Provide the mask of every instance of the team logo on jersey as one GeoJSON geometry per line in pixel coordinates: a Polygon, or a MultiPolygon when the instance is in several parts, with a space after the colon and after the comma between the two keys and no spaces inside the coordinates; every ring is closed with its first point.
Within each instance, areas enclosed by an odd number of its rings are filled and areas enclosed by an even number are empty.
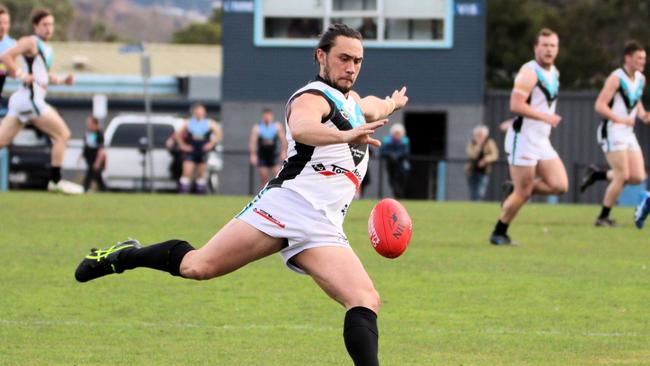
{"type": "Polygon", "coordinates": [[[345,119],[349,121],[350,120],[350,116],[349,115],[345,110],[341,109],[340,112],[341,116],[345,119]]]}
{"type": "Polygon", "coordinates": [[[326,169],[326,168],[323,164],[320,163],[312,165],[312,168],[317,172],[325,171],[326,169]]]}

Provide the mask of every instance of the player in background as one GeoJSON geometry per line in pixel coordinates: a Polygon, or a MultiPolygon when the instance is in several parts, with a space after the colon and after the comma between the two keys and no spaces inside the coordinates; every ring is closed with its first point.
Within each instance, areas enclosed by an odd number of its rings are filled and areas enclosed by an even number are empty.
{"type": "Polygon", "coordinates": [[[217,122],[206,117],[206,110],[203,104],[198,103],[191,105],[191,117],[185,122],[181,128],[175,135],[176,140],[181,150],[185,153],[182,170],[182,175],[179,181],[179,193],[189,193],[191,186],[192,178],[196,176],[196,194],[205,194],[207,191],[207,180],[206,176],[208,152],[212,150],[222,139],[222,135],[221,128],[217,122]]]}
{"type": "Polygon", "coordinates": [[[545,28],[538,33],[534,47],[535,59],[524,64],[517,74],[511,95],[510,104],[511,112],[517,116],[508,128],[505,143],[505,150],[507,154],[511,177],[514,188],[503,203],[501,214],[490,237],[491,244],[498,245],[513,244],[507,233],[508,227],[518,212],[533,194],[555,195],[565,193],[568,188],[568,177],[563,163],[552,146],[549,138],[552,129],[560,123],[561,117],[555,113],[559,88],[559,71],[553,66],[559,50],[559,39],[557,33],[545,28]]]}
{"type": "MultiPolygon", "coordinates": [[[[0,56],[17,43],[13,38],[9,36],[10,26],[10,15],[8,9],[4,6],[0,4],[0,56]]],[[[0,117],[4,117],[7,111],[6,106],[6,102],[2,96],[2,92],[6,81],[6,68],[4,63],[0,62],[0,117]]]]}
{"type": "Polygon", "coordinates": [[[274,121],[273,111],[269,108],[263,110],[261,121],[252,127],[249,142],[249,160],[251,165],[257,167],[260,179],[260,186],[263,187],[268,183],[270,177],[275,177],[278,173],[280,168],[280,164],[286,157],[287,144],[284,127],[280,122],[274,121]]]}
{"type": "Polygon", "coordinates": [[[634,127],[637,117],[645,123],[650,123],[650,115],[646,111],[641,100],[645,83],[645,77],[642,72],[646,62],[646,51],[637,41],[628,41],[624,47],[624,59],[623,66],[613,71],[607,79],[595,103],[595,110],[603,118],[597,130],[597,137],[610,168],[609,170],[603,170],[594,165],[590,165],[581,183],[580,189],[583,193],[589,186],[598,181],[609,181],[608,185],[603,198],[601,211],[595,222],[595,226],[604,227],[611,227],[616,226],[616,222],[609,217],[611,211],[623,189],[625,184],[638,184],[644,181],[646,177],[644,158],[639,144],[634,132],[634,127]]]}
{"type": "Polygon", "coordinates": [[[4,53],[0,59],[6,68],[6,73],[9,77],[20,79],[22,83],[17,91],[13,93],[9,100],[7,114],[3,119],[0,125],[0,148],[9,144],[25,123],[30,122],[40,130],[49,136],[52,143],[50,180],[48,184],[48,190],[52,192],[61,192],[67,194],[83,194],[83,186],[61,179],[61,168],[65,151],[70,135],[69,128],[56,110],[49,106],[45,101],[48,85],[53,84],[63,84],[70,85],[74,83],[74,77],[70,73],[64,80],[49,72],[52,66],[53,52],[51,46],[47,44],[54,32],[54,18],[48,10],[42,9],[34,9],[31,14],[31,19],[35,35],[21,37],[15,45],[4,53]],[[26,71],[20,69],[15,59],[21,55],[25,62],[26,71]]]}

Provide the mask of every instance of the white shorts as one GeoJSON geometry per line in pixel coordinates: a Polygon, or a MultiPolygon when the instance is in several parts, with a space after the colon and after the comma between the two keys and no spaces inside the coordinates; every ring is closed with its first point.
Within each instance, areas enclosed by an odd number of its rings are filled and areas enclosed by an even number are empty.
{"type": "Polygon", "coordinates": [[[603,128],[603,124],[599,125],[597,133],[597,140],[605,154],[610,152],[631,150],[629,151],[640,151],[641,149],[640,145],[634,133],[633,129],[613,127],[609,122],[605,129],[603,128]]]}
{"type": "Polygon", "coordinates": [[[8,103],[8,107],[7,116],[17,117],[22,123],[26,123],[36,117],[40,116],[47,111],[50,107],[43,98],[34,97],[32,100],[30,90],[21,88],[12,94],[8,103]]]}
{"type": "Polygon", "coordinates": [[[517,133],[510,127],[507,132],[504,147],[508,157],[508,164],[516,166],[536,166],[539,160],[550,160],[558,157],[558,154],[552,146],[548,137],[540,136],[529,136],[521,132],[517,133]]]}
{"type": "Polygon", "coordinates": [[[330,222],[322,211],[317,210],[299,194],[286,188],[277,187],[262,190],[236,217],[268,235],[275,238],[283,238],[287,240],[287,246],[279,252],[288,268],[302,274],[306,273],[289,260],[303,251],[311,248],[329,246],[345,247],[351,249],[347,238],[342,229],[330,222]]]}

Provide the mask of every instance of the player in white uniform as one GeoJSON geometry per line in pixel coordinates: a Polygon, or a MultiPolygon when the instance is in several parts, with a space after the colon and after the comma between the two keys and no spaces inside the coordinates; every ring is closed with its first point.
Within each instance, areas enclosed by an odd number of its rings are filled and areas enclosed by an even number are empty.
{"type": "Polygon", "coordinates": [[[48,135],[52,142],[51,169],[48,190],[55,192],[62,192],[68,194],[83,194],[83,187],[74,183],[61,179],[61,167],[70,132],[65,122],[58,113],[45,102],[45,96],[49,84],[63,84],[71,85],[74,81],[73,75],[69,75],[61,81],[54,75],[49,73],[52,62],[52,49],[46,42],[52,37],[54,29],[54,19],[50,12],[44,9],[35,9],[32,13],[32,24],[34,28],[35,35],[21,37],[16,44],[2,55],[1,60],[4,64],[8,76],[22,80],[22,84],[17,91],[13,93],[8,102],[8,111],[0,126],[0,148],[9,144],[25,123],[30,121],[40,130],[48,135]],[[25,61],[26,71],[20,69],[15,61],[18,56],[22,56],[25,61]]]}
{"type": "Polygon", "coordinates": [[[279,252],[291,269],[310,275],[323,291],[345,307],[344,336],[346,347],[356,365],[378,366],[378,335],[376,319],[380,303],[379,296],[359,259],[352,250],[342,229],[343,220],[356,189],[366,172],[368,160],[368,144],[379,146],[380,142],[370,136],[386,122],[385,118],[407,103],[405,87],[384,99],[371,96],[361,98],[352,88],[361,68],[363,49],[359,32],[345,25],[333,24],[321,36],[315,55],[319,68],[318,79],[294,93],[286,105],[288,160],[280,172],[241,213],[224,227],[203,247],[197,250],[185,241],[173,240],[145,247],[133,239],[102,250],[93,250],[78,266],[75,276],[78,281],[85,282],[101,276],[139,267],[153,268],[191,279],[208,279],[224,275],[260,258],[279,252]]]}
{"type": "Polygon", "coordinates": [[[551,144],[549,138],[552,129],[559,124],[561,117],[555,112],[559,86],[559,73],[554,64],[559,48],[559,39],[556,33],[548,29],[543,29],[538,33],[534,49],[535,59],[523,65],[516,77],[510,101],[510,109],[517,117],[509,127],[505,142],[505,149],[510,167],[510,174],[515,189],[504,201],[500,217],[490,237],[490,242],[495,245],[503,245],[513,243],[507,233],[507,229],[519,210],[533,194],[555,195],[565,193],[568,188],[568,180],[566,170],[561,160],[551,144]]]}
{"type": "Polygon", "coordinates": [[[650,114],[646,112],[641,100],[645,83],[645,77],[642,73],[646,62],[646,51],[637,41],[628,41],[624,48],[624,65],[611,73],[601,91],[595,104],[595,110],[604,118],[598,128],[597,137],[608,162],[610,170],[602,170],[594,165],[589,166],[580,187],[583,192],[596,181],[603,180],[608,180],[609,184],[605,192],[602,204],[601,212],[595,222],[596,226],[606,227],[616,226],[616,222],[609,217],[610,211],[615,204],[625,184],[638,184],[645,180],[646,176],[644,160],[640,146],[634,133],[634,125],[637,117],[646,123],[650,123],[650,114]]]}
{"type": "MultiPolygon", "coordinates": [[[[5,52],[16,44],[16,41],[9,35],[10,25],[10,15],[8,9],[0,4],[0,55],[4,54],[5,52]]],[[[1,95],[5,84],[6,74],[6,70],[5,65],[0,62],[0,93],[1,95]]],[[[0,94],[0,117],[4,117],[6,114],[6,104],[4,99],[0,94]]]]}

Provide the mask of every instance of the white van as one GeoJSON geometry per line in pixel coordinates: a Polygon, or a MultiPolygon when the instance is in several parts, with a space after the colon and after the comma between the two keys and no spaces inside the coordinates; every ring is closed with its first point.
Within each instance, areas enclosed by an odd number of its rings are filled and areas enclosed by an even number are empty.
{"type": "MultiPolygon", "coordinates": [[[[131,190],[150,189],[149,182],[150,170],[149,166],[150,160],[146,150],[148,144],[147,135],[147,123],[145,114],[122,114],[112,119],[105,131],[105,140],[106,164],[103,173],[103,178],[108,189],[117,190],[131,190]]],[[[151,114],[150,120],[153,130],[153,190],[176,190],[177,183],[172,177],[170,167],[172,160],[172,156],[165,146],[165,142],[173,133],[181,128],[184,120],[175,116],[167,115],[151,114]]]]}
{"type": "MultiPolygon", "coordinates": [[[[147,123],[145,114],[122,114],[112,119],[105,131],[105,142],[106,162],[103,174],[104,182],[109,190],[149,190],[149,156],[146,152],[147,142],[147,123]]],[[[181,128],[185,120],[172,115],[152,114],[150,120],[153,130],[153,190],[163,190],[172,191],[177,189],[177,182],[172,176],[171,168],[172,156],[165,146],[165,142],[172,134],[181,128]]],[[[219,182],[219,172],[223,168],[222,145],[217,145],[214,150],[208,153],[207,169],[208,189],[210,193],[217,193],[219,182]]]]}

